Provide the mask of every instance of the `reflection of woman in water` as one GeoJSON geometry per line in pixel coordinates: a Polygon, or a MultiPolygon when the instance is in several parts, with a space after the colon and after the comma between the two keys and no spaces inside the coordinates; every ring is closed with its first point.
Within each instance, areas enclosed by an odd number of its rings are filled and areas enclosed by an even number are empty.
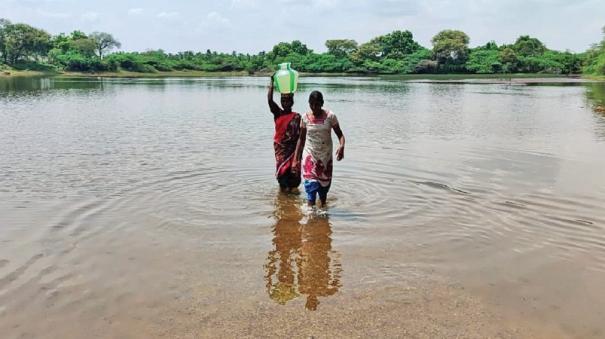
{"type": "Polygon", "coordinates": [[[299,267],[298,276],[299,292],[308,296],[305,307],[310,310],[316,310],[319,303],[318,297],[323,297],[335,294],[340,286],[341,267],[337,257],[331,249],[331,227],[328,218],[324,216],[317,216],[311,218],[302,229],[302,240],[300,250],[300,256],[297,262],[299,267]]]}
{"type": "Polygon", "coordinates": [[[341,266],[331,248],[331,226],[327,217],[311,217],[306,224],[302,224],[303,215],[297,198],[279,194],[276,200],[276,215],[277,221],[274,227],[273,250],[268,253],[268,259],[265,268],[266,272],[267,292],[271,298],[279,303],[284,304],[302,294],[307,296],[305,307],[310,310],[315,310],[319,303],[318,297],[323,297],[335,294],[340,286],[341,266]]]}
{"type": "Polygon", "coordinates": [[[303,216],[295,198],[287,196],[283,194],[279,194],[276,200],[276,214],[277,221],[273,229],[274,236],[273,241],[274,249],[268,253],[268,262],[265,267],[266,271],[267,291],[271,298],[281,304],[285,304],[288,301],[298,296],[295,283],[295,261],[298,256],[301,243],[301,221],[303,216]],[[277,281],[272,281],[275,274],[277,281]]]}

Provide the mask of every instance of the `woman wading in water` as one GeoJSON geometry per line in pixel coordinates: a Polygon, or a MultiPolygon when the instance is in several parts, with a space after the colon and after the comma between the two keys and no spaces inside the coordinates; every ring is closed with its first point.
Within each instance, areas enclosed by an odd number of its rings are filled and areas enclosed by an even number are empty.
{"type": "Polygon", "coordinates": [[[274,147],[276,162],[276,177],[283,192],[290,191],[299,186],[301,181],[300,172],[300,166],[299,162],[294,163],[294,155],[299,137],[300,133],[301,115],[291,110],[294,103],[293,97],[293,93],[285,94],[281,94],[281,104],[283,108],[280,108],[273,100],[273,94],[274,88],[272,75],[268,92],[268,104],[273,115],[275,124],[274,147]]]}
{"type": "Polygon", "coordinates": [[[323,208],[326,206],[327,194],[331,185],[333,164],[331,131],[333,129],[339,140],[339,146],[336,152],[336,159],[339,161],[344,158],[345,142],[345,138],[339,125],[336,115],[329,110],[323,108],[324,101],[322,93],[318,91],[313,91],[309,97],[309,103],[311,111],[303,116],[301,122],[300,138],[296,147],[295,160],[293,167],[298,168],[302,157],[302,165],[304,184],[305,189],[309,206],[314,206],[318,194],[323,208]]]}

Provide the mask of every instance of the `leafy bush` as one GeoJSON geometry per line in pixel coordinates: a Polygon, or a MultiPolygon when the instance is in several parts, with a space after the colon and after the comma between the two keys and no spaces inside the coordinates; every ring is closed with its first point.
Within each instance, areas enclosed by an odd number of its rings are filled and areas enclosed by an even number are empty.
{"type": "Polygon", "coordinates": [[[53,65],[48,64],[30,61],[20,61],[12,66],[14,69],[21,70],[37,71],[44,72],[49,72],[56,71],[56,67],[53,65]]]}
{"type": "Polygon", "coordinates": [[[503,68],[502,63],[500,57],[500,51],[497,49],[476,49],[471,51],[468,61],[467,61],[465,66],[468,71],[475,73],[487,74],[490,73],[496,73],[501,72],[503,68]]]}
{"type": "Polygon", "coordinates": [[[110,62],[117,65],[119,69],[121,69],[133,72],[150,73],[158,72],[154,67],[146,63],[142,60],[138,54],[134,53],[116,53],[105,58],[110,62]]]}
{"type": "Polygon", "coordinates": [[[429,60],[425,59],[426,60],[421,60],[416,66],[414,72],[419,74],[426,73],[436,73],[439,65],[437,61],[433,60],[429,60]]]}
{"type": "Polygon", "coordinates": [[[605,27],[603,27],[603,39],[600,43],[596,44],[586,52],[583,56],[583,61],[584,65],[583,70],[585,73],[597,75],[605,75],[605,27]]]}

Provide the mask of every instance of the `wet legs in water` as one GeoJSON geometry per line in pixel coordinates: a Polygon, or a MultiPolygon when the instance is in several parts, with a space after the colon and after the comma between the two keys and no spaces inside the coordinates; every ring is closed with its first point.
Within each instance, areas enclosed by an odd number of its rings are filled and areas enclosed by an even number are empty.
{"type": "Polygon", "coordinates": [[[293,193],[298,192],[298,188],[296,187],[291,187],[284,185],[280,185],[280,191],[283,193],[293,193]]]}
{"type": "MultiPolygon", "coordinates": [[[[327,196],[322,197],[324,198],[320,197],[321,208],[326,208],[327,206],[327,196]]],[[[313,201],[309,200],[307,202],[309,207],[312,207],[316,205],[316,201],[314,199],[313,201]]]]}
{"type": "Polygon", "coordinates": [[[298,187],[301,182],[300,174],[295,172],[290,172],[277,178],[280,186],[280,191],[283,193],[289,193],[298,192],[298,187]]]}
{"type": "Polygon", "coordinates": [[[327,194],[330,188],[330,185],[324,187],[319,184],[319,182],[313,181],[309,182],[305,181],[304,186],[305,186],[305,190],[307,194],[307,202],[309,207],[315,206],[317,197],[318,196],[321,203],[321,207],[324,208],[326,207],[327,199],[327,194]]]}

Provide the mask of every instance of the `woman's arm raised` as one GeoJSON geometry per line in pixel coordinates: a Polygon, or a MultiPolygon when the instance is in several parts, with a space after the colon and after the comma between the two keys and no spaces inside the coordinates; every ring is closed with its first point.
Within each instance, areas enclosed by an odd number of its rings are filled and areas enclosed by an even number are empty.
{"type": "Polygon", "coordinates": [[[270,82],[268,90],[267,99],[270,110],[273,114],[276,119],[279,115],[280,115],[282,111],[280,107],[274,102],[273,97],[274,88],[273,81],[273,76],[270,77],[270,82]]]}

